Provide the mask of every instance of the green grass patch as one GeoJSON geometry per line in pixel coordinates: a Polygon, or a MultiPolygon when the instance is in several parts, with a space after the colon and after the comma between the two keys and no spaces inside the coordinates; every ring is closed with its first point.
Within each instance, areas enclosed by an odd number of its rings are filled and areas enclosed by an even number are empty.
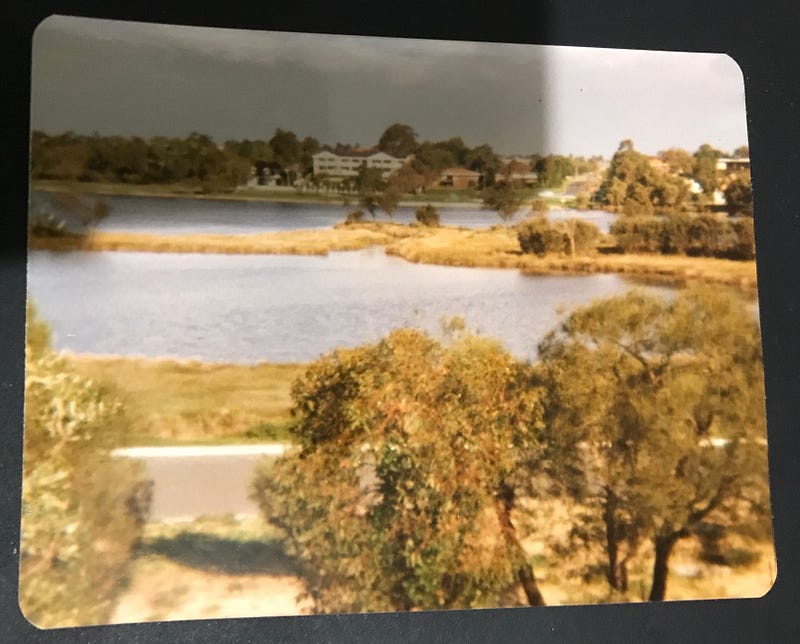
{"type": "Polygon", "coordinates": [[[132,427],[130,433],[121,439],[124,445],[172,445],[191,444],[210,445],[239,443],[282,442],[289,440],[291,397],[291,383],[305,370],[301,364],[264,364],[250,365],[215,364],[171,360],[73,355],[66,358],[77,373],[111,388],[123,402],[130,418],[132,427]]]}

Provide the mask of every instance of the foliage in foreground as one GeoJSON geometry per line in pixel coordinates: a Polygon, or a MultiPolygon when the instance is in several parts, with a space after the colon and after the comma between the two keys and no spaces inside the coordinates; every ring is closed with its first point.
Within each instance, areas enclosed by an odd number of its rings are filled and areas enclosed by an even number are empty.
{"type": "Polygon", "coordinates": [[[677,540],[705,534],[711,525],[730,529],[761,526],[762,533],[768,533],[768,492],[763,371],[758,323],[741,300],[703,287],[683,292],[672,302],[638,293],[615,297],[577,310],[541,343],[539,368],[547,392],[546,437],[553,477],[583,510],[573,513],[572,548],[603,545],[605,575],[612,590],[627,591],[628,563],[639,556],[644,543],[653,567],[650,600],[665,599],[669,560],[677,540]]]}
{"type": "Polygon", "coordinates": [[[21,530],[20,605],[27,618],[40,627],[72,626],[107,622],[124,582],[132,548],[140,535],[149,505],[149,490],[142,481],[138,467],[130,462],[114,460],[109,455],[114,435],[126,428],[122,407],[97,385],[70,372],[63,361],[49,349],[49,332],[30,307],[26,354],[25,437],[23,479],[23,510],[21,530]]]}
{"type": "Polygon", "coordinates": [[[328,355],[315,362],[293,388],[299,449],[257,473],[252,492],[267,519],[286,533],[291,554],[299,563],[318,612],[455,608],[544,603],[525,543],[529,538],[549,540],[548,569],[562,578],[575,570],[587,580],[603,572],[610,589],[626,595],[628,569],[652,567],[650,599],[665,598],[670,555],[679,540],[721,531],[759,528],[761,539],[769,536],[762,366],[758,326],[743,300],[708,289],[689,289],[670,302],[635,291],[576,310],[542,343],[538,365],[520,363],[491,341],[464,334],[446,346],[415,330],[396,331],[379,343],[328,355]],[[537,503],[559,501],[573,509],[568,544],[548,536],[549,526],[537,525],[537,503]]]}
{"type": "Polygon", "coordinates": [[[415,330],[400,330],[376,344],[328,355],[318,360],[294,386],[293,395],[299,420],[295,432],[300,451],[259,472],[254,483],[254,496],[269,520],[285,530],[291,554],[300,562],[310,593],[319,612],[398,610],[422,608],[460,608],[497,605],[498,596],[513,597],[520,587],[531,605],[544,603],[511,518],[518,490],[527,483],[525,460],[536,451],[541,412],[537,389],[531,387],[528,367],[515,361],[494,342],[464,336],[448,348],[415,330]]]}

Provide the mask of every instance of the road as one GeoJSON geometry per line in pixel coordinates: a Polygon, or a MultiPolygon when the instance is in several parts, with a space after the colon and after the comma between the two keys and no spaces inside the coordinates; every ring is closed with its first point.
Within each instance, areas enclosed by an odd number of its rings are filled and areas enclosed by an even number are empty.
{"type": "Polygon", "coordinates": [[[190,520],[200,516],[241,515],[252,515],[258,512],[257,506],[248,498],[250,484],[256,463],[263,458],[275,458],[285,451],[286,446],[279,444],[264,445],[241,445],[131,448],[114,450],[113,455],[124,458],[135,458],[144,463],[148,477],[153,481],[153,497],[150,516],[150,520],[167,521],[190,520]]]}

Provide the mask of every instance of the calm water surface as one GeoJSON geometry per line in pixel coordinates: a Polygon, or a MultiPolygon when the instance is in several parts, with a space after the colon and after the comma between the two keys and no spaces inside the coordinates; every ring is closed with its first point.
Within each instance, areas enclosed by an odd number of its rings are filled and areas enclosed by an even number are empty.
{"type": "Polygon", "coordinates": [[[321,256],[178,254],[110,252],[80,253],[30,252],[28,272],[29,291],[43,316],[53,327],[55,348],[87,353],[176,357],[239,363],[309,361],[336,347],[351,347],[383,337],[394,328],[415,326],[437,334],[442,317],[462,315],[471,329],[499,339],[518,357],[535,359],[537,342],[558,322],[557,306],[571,306],[629,289],[630,283],[615,275],[561,276],[525,276],[514,270],[449,267],[407,263],[376,248],[321,256]]]}
{"type": "MultiPolygon", "coordinates": [[[[110,214],[96,228],[102,231],[151,233],[158,234],[244,234],[285,230],[329,228],[344,220],[347,211],[357,207],[332,204],[280,203],[127,196],[101,196],[87,195],[82,199],[89,203],[96,199],[103,199],[111,208],[110,214]]],[[[497,213],[473,207],[468,208],[440,207],[441,224],[473,228],[486,227],[502,223],[497,213]]],[[[553,220],[578,217],[591,221],[606,233],[614,218],[613,214],[602,211],[579,211],[565,209],[551,211],[549,217],[553,220]]],[[[31,211],[48,210],[70,219],[70,214],[63,211],[50,193],[36,191],[31,194],[31,211]]],[[[394,221],[407,224],[414,220],[415,207],[401,207],[394,213],[394,221]]],[[[528,216],[528,211],[520,211],[509,223],[516,223],[528,216]]],[[[388,221],[388,215],[379,211],[376,219],[388,221]]]]}

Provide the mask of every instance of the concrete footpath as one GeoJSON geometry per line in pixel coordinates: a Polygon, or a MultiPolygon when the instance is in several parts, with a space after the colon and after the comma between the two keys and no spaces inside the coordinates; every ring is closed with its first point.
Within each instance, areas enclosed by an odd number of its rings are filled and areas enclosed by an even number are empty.
{"type": "Polygon", "coordinates": [[[116,457],[137,459],[143,462],[148,476],[153,481],[153,497],[150,516],[150,521],[188,521],[201,516],[256,515],[259,509],[248,497],[255,466],[262,459],[276,458],[285,452],[289,446],[284,444],[260,444],[254,445],[187,446],[163,447],[135,447],[113,450],[112,455],[116,457]]]}

